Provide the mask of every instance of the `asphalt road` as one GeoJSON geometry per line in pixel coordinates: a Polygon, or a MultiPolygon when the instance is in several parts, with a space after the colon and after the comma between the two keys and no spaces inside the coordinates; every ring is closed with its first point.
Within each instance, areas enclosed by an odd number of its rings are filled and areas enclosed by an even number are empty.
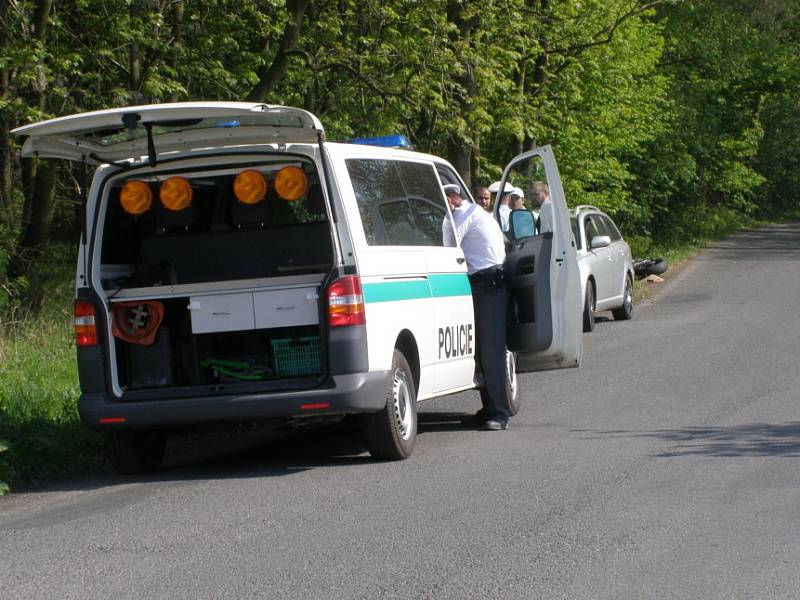
{"type": "Polygon", "coordinates": [[[477,393],[468,393],[424,405],[415,455],[400,463],[372,463],[355,436],[342,428],[254,446],[229,454],[230,438],[212,437],[202,440],[202,460],[189,439],[175,441],[172,466],[149,478],[124,479],[107,472],[70,478],[0,500],[0,597],[9,599],[58,598],[614,598],[800,598],[800,419],[798,415],[800,331],[800,223],[740,234],[702,253],[645,304],[637,305],[632,322],[599,319],[595,332],[586,335],[581,369],[521,376],[525,405],[506,433],[464,430],[455,419],[478,408],[477,393]]]}

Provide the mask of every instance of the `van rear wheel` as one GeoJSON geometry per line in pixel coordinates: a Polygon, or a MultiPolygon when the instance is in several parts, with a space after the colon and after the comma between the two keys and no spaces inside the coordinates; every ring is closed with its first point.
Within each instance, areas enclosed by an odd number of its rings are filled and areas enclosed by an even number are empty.
{"type": "Polygon", "coordinates": [[[405,357],[399,350],[395,349],[387,384],[386,401],[383,409],[378,412],[361,415],[360,422],[366,445],[370,453],[374,458],[386,460],[401,460],[407,458],[412,454],[417,432],[417,414],[415,386],[412,372],[405,357]]]}
{"type": "Polygon", "coordinates": [[[151,472],[159,467],[164,457],[166,442],[166,433],[159,431],[122,430],[105,433],[105,444],[106,452],[115,470],[121,474],[138,474],[151,472]]]}

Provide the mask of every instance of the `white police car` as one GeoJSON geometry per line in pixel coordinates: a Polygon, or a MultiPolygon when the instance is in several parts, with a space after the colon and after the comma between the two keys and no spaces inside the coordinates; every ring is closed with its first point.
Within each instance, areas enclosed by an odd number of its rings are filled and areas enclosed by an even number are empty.
{"type": "MultiPolygon", "coordinates": [[[[171,427],[212,422],[360,413],[367,446],[373,457],[397,459],[411,455],[415,439],[417,402],[473,387],[475,340],[473,310],[464,257],[460,248],[443,246],[442,221],[451,217],[441,187],[445,183],[464,184],[452,166],[440,158],[406,150],[329,142],[317,117],[300,109],[248,103],[195,102],[119,108],[63,117],[19,128],[24,156],[63,158],[97,166],[87,197],[77,270],[75,321],[81,391],[79,412],[86,426],[105,431],[112,462],[121,473],[153,470],[163,458],[165,431],[171,427]]],[[[549,148],[542,148],[514,161],[536,159],[548,180],[559,219],[554,233],[534,237],[522,214],[509,235],[507,271],[511,293],[508,339],[520,371],[578,366],[581,352],[578,267],[557,168],[549,148]]]]}

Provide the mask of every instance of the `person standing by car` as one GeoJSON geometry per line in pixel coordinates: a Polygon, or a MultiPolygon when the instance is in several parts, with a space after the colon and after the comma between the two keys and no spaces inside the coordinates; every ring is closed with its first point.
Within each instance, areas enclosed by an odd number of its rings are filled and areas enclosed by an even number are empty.
{"type": "Polygon", "coordinates": [[[475,195],[476,201],[485,211],[490,212],[492,211],[491,193],[487,187],[478,187],[475,191],[475,195]]]}
{"type": "Polygon", "coordinates": [[[538,211],[537,226],[537,231],[540,233],[551,231],[553,230],[553,212],[552,203],[549,196],[549,189],[546,183],[541,181],[533,182],[531,198],[534,208],[538,211]]]}
{"type": "Polygon", "coordinates": [[[510,199],[510,206],[512,210],[525,210],[524,197],[523,192],[521,188],[515,187],[509,195],[510,199]]]}
{"type": "Polygon", "coordinates": [[[446,184],[443,189],[453,213],[454,230],[450,220],[446,218],[443,224],[443,236],[445,245],[455,245],[458,239],[465,256],[473,299],[477,344],[476,359],[485,383],[480,390],[482,408],[475,417],[485,430],[507,430],[510,414],[506,383],[506,313],[508,297],[503,278],[503,263],[505,259],[505,246],[503,234],[497,222],[480,207],[464,199],[459,184],[446,184]]]}

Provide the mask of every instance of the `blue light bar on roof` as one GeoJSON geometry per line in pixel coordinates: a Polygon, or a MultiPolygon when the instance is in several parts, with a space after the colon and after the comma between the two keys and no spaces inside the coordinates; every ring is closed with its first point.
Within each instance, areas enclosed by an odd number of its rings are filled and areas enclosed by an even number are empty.
{"type": "Polygon", "coordinates": [[[412,145],[406,136],[401,134],[392,135],[375,137],[355,138],[350,140],[350,143],[356,144],[377,146],[382,147],[412,149],[412,145]]]}

